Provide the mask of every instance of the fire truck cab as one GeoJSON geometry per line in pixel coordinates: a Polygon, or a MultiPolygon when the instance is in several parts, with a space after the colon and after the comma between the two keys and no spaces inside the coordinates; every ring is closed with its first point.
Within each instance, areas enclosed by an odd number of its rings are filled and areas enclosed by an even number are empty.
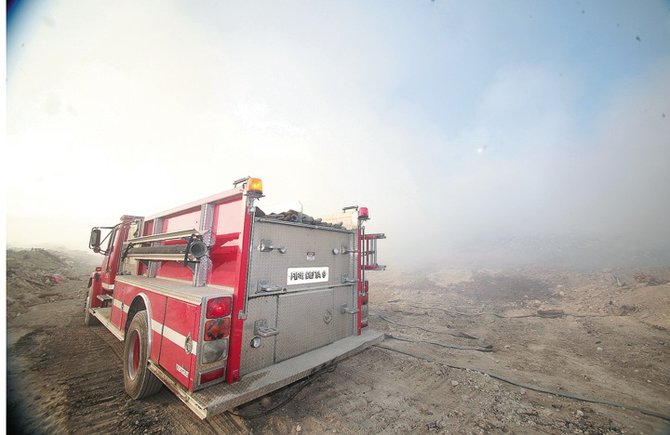
{"type": "Polygon", "coordinates": [[[262,196],[262,180],[246,177],[235,182],[231,190],[147,217],[125,215],[113,227],[93,227],[88,247],[104,255],[102,263],[91,275],[86,299],[85,320],[87,325],[101,323],[124,343],[123,369],[125,389],[135,400],[149,396],[165,385],[202,419],[238,406],[298,380],[382,340],[384,335],[368,328],[368,282],[365,278],[366,271],[384,269],[377,262],[376,243],[384,234],[366,234],[364,223],[370,218],[366,207],[347,207],[336,217],[316,219],[295,211],[267,215],[255,204],[262,196]]]}

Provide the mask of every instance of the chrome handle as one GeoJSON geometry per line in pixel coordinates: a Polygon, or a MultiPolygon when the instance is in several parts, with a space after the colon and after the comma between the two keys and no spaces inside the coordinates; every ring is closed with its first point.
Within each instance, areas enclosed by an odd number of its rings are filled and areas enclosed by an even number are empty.
{"type": "Polygon", "coordinates": [[[347,275],[343,275],[341,281],[344,284],[353,284],[359,282],[355,279],[349,279],[347,275]]]}
{"type": "Polygon", "coordinates": [[[344,314],[357,314],[358,312],[359,311],[355,308],[350,308],[345,304],[341,306],[341,313],[344,314]]]}
{"type": "Polygon", "coordinates": [[[276,328],[268,327],[266,319],[259,319],[254,324],[254,335],[256,335],[265,338],[275,336],[279,334],[279,330],[276,328]]]}
{"type": "Polygon", "coordinates": [[[262,252],[270,252],[274,250],[276,250],[282,254],[286,253],[287,249],[285,246],[276,247],[273,245],[271,240],[262,239],[259,245],[258,249],[262,252]]]}
{"type": "Polygon", "coordinates": [[[263,280],[262,280],[258,282],[257,291],[258,292],[274,292],[281,291],[285,288],[281,287],[283,286],[273,285],[267,281],[263,280]]]}

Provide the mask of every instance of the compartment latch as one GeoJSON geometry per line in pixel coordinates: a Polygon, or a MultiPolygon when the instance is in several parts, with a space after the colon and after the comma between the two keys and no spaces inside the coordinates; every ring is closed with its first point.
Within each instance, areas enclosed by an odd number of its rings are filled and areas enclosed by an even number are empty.
{"type": "Polygon", "coordinates": [[[351,308],[346,304],[342,305],[341,306],[341,314],[357,314],[358,312],[359,311],[355,308],[351,308]]]}

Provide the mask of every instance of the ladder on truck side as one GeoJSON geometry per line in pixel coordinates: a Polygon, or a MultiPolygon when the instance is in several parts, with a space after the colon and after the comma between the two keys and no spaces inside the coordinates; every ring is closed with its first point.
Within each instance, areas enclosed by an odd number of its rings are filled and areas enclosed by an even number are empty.
{"type": "Polygon", "coordinates": [[[385,239],[386,237],[384,233],[374,233],[372,234],[363,234],[362,241],[362,266],[364,270],[385,270],[386,266],[377,264],[377,241],[381,239],[385,239]]]}

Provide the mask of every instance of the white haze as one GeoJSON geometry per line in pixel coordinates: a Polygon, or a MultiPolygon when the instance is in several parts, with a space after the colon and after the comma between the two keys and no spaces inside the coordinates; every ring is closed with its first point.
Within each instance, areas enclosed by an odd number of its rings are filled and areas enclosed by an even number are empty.
{"type": "MultiPolygon", "coordinates": [[[[301,201],[307,213],[320,215],[351,204],[367,205],[371,212],[370,231],[385,231],[389,238],[380,245],[380,259],[392,267],[429,263],[503,265],[537,262],[561,265],[669,264],[670,249],[670,53],[655,54],[593,104],[585,70],[569,59],[523,57],[516,63],[496,61],[494,73],[483,75],[497,55],[498,21],[514,15],[478,14],[487,7],[425,2],[377,4],[373,11],[354,2],[289,3],[292,7],[263,3],[119,2],[48,2],[25,16],[25,23],[9,39],[7,119],[9,145],[6,152],[8,246],[60,246],[85,250],[90,226],[114,224],[121,214],[149,214],[230,188],[232,180],[247,175],[263,177],[267,204],[301,201]],[[441,93],[429,106],[402,96],[413,91],[406,83],[441,93]],[[433,66],[445,74],[433,77],[433,66]]],[[[647,2],[640,12],[623,6],[621,14],[632,16],[622,38],[631,41],[627,50],[643,49],[647,38],[670,42],[669,14],[662,3],[647,2]],[[634,30],[644,28],[647,17],[660,17],[637,43],[634,30]]]]}

